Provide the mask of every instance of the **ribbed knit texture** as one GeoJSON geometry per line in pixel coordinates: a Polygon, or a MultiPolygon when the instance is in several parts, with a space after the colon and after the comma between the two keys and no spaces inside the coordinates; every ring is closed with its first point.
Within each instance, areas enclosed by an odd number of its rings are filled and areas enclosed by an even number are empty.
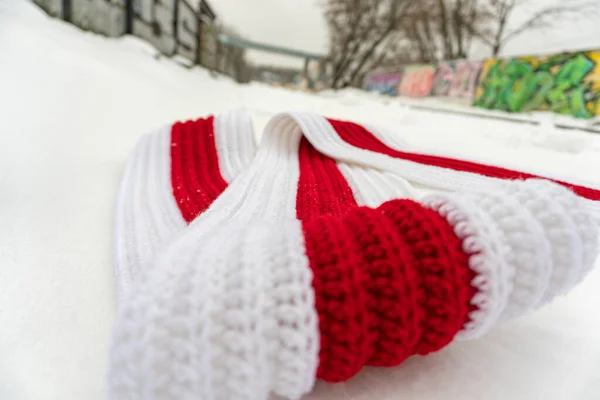
{"type": "Polygon", "coordinates": [[[349,185],[336,165],[335,160],[319,153],[305,138],[301,139],[298,157],[299,157],[300,173],[296,201],[296,216],[300,221],[323,215],[340,215],[345,213],[348,209],[357,204],[349,185]]]}
{"type": "Polygon", "coordinates": [[[239,110],[204,119],[175,124],[171,127],[164,127],[143,137],[128,160],[117,200],[115,224],[117,232],[115,239],[115,266],[119,298],[123,296],[144,268],[149,268],[159,249],[180,233],[193,218],[211,205],[232,179],[231,175],[250,165],[255,153],[252,124],[247,114],[239,110]]]}
{"type": "Polygon", "coordinates": [[[174,124],[171,131],[171,180],[173,188],[173,192],[184,219],[189,223],[198,215],[206,210],[223,191],[228,186],[220,172],[214,132],[214,117],[174,124]]]}
{"type": "MultiPolygon", "coordinates": [[[[475,173],[484,176],[503,179],[518,179],[539,178],[539,176],[524,172],[511,170],[504,168],[444,157],[422,154],[396,150],[389,147],[379,140],[370,132],[362,126],[357,124],[330,119],[328,120],[342,140],[357,148],[367,150],[392,157],[431,166],[450,169],[455,171],[475,173]]],[[[558,180],[552,180],[569,188],[577,194],[588,199],[598,201],[600,200],[600,192],[583,186],[573,184],[558,180]]]]}
{"type": "Polygon", "coordinates": [[[316,377],[333,383],[350,379],[366,365],[385,367],[398,365],[412,355],[425,355],[447,346],[453,339],[476,339],[499,323],[519,317],[568,292],[590,272],[598,255],[598,216],[600,191],[558,179],[458,159],[424,154],[387,131],[302,113],[281,114],[268,122],[258,149],[254,147],[250,117],[238,112],[173,125],[142,138],[127,163],[117,204],[116,223],[116,271],[120,299],[109,359],[109,398],[116,400],[244,399],[267,400],[272,393],[295,400],[312,390],[316,377]]]}
{"type": "Polygon", "coordinates": [[[321,336],[320,364],[317,377],[332,382],[344,381],[360,371],[363,365],[396,366],[412,354],[425,354],[438,350],[450,342],[466,320],[473,291],[470,285],[471,272],[468,267],[468,258],[461,248],[461,242],[454,234],[451,226],[437,214],[410,200],[397,200],[386,203],[377,209],[357,208],[342,218],[321,217],[303,224],[307,253],[312,271],[321,336]]]}

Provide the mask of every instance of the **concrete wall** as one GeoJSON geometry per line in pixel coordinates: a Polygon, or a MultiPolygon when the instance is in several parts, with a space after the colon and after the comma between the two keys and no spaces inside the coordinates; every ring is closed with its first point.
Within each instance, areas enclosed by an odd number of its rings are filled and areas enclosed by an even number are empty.
{"type": "Polygon", "coordinates": [[[137,17],[134,21],[133,28],[133,34],[142,38],[150,42],[162,53],[170,55],[175,52],[193,61],[195,58],[197,41],[196,38],[196,16],[193,10],[187,6],[184,2],[179,2],[177,33],[179,44],[175,50],[175,42],[173,30],[173,0],[161,0],[157,3],[152,0],[137,0],[134,4],[134,10],[137,17]]]}
{"type": "Polygon", "coordinates": [[[217,40],[217,35],[216,28],[211,25],[203,24],[201,28],[201,41],[202,53],[201,60],[203,65],[208,68],[217,68],[219,44],[217,40]]]}
{"type": "MultiPolygon", "coordinates": [[[[133,5],[134,13],[132,33],[154,45],[162,53],[168,55],[180,55],[192,61],[196,61],[197,45],[197,17],[189,1],[178,0],[178,14],[177,35],[175,35],[173,22],[175,0],[134,0],[133,5]]],[[[120,36],[126,33],[126,0],[71,0],[71,22],[80,28],[109,36],[120,36]]],[[[234,77],[240,75],[240,50],[220,45],[217,39],[217,33],[214,26],[207,24],[201,24],[201,64],[207,68],[214,69],[234,77]]],[[[33,0],[50,15],[60,18],[65,18],[62,8],[63,0],[33,0]]]]}
{"type": "Polygon", "coordinates": [[[123,0],[73,0],[72,4],[71,19],[72,23],[84,29],[114,37],[119,36],[125,33],[125,12],[123,0]]]}
{"type": "MultiPolygon", "coordinates": [[[[75,25],[83,29],[110,36],[121,36],[125,31],[125,17],[124,0],[71,0],[71,22],[75,25]]],[[[63,0],[32,0],[49,14],[58,18],[64,18],[63,0]]]]}
{"type": "Polygon", "coordinates": [[[180,3],[179,13],[178,36],[179,44],[178,53],[192,60],[194,60],[196,56],[197,38],[196,36],[197,26],[196,16],[193,10],[187,7],[184,3],[180,3]]]}
{"type": "Polygon", "coordinates": [[[175,43],[173,36],[173,0],[162,0],[156,4],[153,0],[136,0],[134,3],[134,12],[136,17],[133,22],[133,34],[151,43],[162,53],[171,55],[174,51],[175,43]]]}

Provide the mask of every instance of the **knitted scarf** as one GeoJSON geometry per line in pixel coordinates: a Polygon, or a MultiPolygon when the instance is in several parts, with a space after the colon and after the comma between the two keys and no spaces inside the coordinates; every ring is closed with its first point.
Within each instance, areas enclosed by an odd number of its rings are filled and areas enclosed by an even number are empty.
{"type": "Polygon", "coordinates": [[[251,119],[240,111],[176,124],[144,136],[128,159],[117,203],[115,248],[119,306],[109,357],[109,397],[113,399],[266,399],[273,393],[294,400],[311,391],[317,377],[330,382],[346,381],[366,366],[394,367],[413,355],[427,355],[455,341],[480,338],[495,325],[521,316],[570,291],[592,269],[598,254],[598,217],[600,213],[600,191],[554,178],[447,156],[427,154],[405,143],[397,133],[300,112],[277,115],[267,125],[259,145],[255,146],[251,119]]]}

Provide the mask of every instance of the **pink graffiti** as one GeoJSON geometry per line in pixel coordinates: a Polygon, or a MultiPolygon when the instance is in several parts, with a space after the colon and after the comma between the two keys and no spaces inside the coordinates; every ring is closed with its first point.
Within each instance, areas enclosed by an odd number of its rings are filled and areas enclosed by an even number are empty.
{"type": "Polygon", "coordinates": [[[396,96],[396,88],[398,84],[401,80],[401,73],[383,73],[381,74],[375,74],[368,76],[365,82],[365,88],[370,91],[376,91],[385,94],[392,95],[396,96]]]}
{"type": "Polygon", "coordinates": [[[403,78],[400,84],[400,89],[399,91],[400,95],[414,97],[423,97],[427,96],[431,93],[434,75],[434,68],[431,66],[423,66],[421,67],[414,67],[406,70],[403,78]]]}
{"type": "Polygon", "coordinates": [[[474,96],[477,85],[477,81],[482,65],[481,63],[460,62],[456,64],[456,71],[453,78],[450,82],[447,96],[469,98],[473,98],[474,96]]]}

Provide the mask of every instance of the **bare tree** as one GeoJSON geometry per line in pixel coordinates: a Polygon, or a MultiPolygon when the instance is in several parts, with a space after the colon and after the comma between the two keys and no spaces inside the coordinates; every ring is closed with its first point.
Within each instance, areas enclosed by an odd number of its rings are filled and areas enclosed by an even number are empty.
{"type": "Polygon", "coordinates": [[[473,27],[479,27],[483,16],[480,12],[481,0],[421,0],[406,17],[402,25],[406,36],[411,39],[415,53],[419,54],[420,61],[427,62],[433,62],[445,59],[457,59],[466,57],[473,38],[473,27]]]}
{"type": "Polygon", "coordinates": [[[600,6],[597,0],[561,0],[540,8],[523,21],[513,26],[509,23],[518,10],[523,10],[526,5],[530,4],[533,0],[487,0],[479,12],[486,24],[468,24],[469,31],[491,47],[493,56],[497,56],[506,44],[523,33],[531,30],[550,27],[559,20],[569,17],[575,17],[597,12],[600,6]]]}
{"type": "Polygon", "coordinates": [[[467,58],[471,45],[476,38],[489,46],[494,56],[498,55],[505,44],[529,30],[552,26],[558,19],[585,14],[600,8],[600,0],[550,0],[556,4],[539,7],[526,18],[522,19],[528,7],[535,0],[323,0],[326,20],[328,24],[330,40],[330,56],[333,88],[341,88],[358,83],[367,70],[411,62],[436,62],[442,60],[467,58]]]}
{"type": "Polygon", "coordinates": [[[410,62],[434,62],[444,59],[466,58],[474,33],[474,28],[481,28],[477,23],[481,20],[480,7],[481,0],[325,0],[324,7],[330,38],[330,60],[332,68],[332,87],[339,88],[358,83],[365,71],[375,68],[384,67],[410,62]]]}
{"type": "Polygon", "coordinates": [[[396,47],[391,39],[399,29],[403,18],[418,0],[326,0],[324,6],[326,19],[328,24],[330,40],[330,60],[332,67],[332,87],[337,88],[346,87],[358,81],[363,73],[383,60],[391,49],[396,47]]]}
{"type": "Polygon", "coordinates": [[[481,0],[456,0],[450,4],[450,14],[448,17],[450,20],[453,47],[450,56],[445,59],[449,59],[466,58],[472,42],[473,34],[469,27],[478,25],[484,22],[484,16],[481,10],[481,0]]]}

